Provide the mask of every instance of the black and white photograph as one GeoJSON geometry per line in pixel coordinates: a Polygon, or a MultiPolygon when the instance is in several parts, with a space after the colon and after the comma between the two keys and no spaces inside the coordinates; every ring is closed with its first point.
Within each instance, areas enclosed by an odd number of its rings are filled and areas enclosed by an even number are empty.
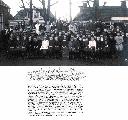
{"type": "Polygon", "coordinates": [[[128,66],[128,0],[0,0],[0,120],[128,120],[128,66]]]}
{"type": "Polygon", "coordinates": [[[62,0],[5,0],[0,0],[0,66],[127,66],[128,64],[128,6],[127,8],[128,2],[127,0],[62,0]]]}

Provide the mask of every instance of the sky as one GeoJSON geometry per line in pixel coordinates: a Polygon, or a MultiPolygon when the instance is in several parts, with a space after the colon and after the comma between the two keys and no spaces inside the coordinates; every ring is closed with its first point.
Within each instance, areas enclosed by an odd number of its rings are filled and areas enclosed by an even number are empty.
{"type": "MultiPolygon", "coordinates": [[[[55,16],[55,12],[57,17],[57,18],[66,19],[66,17],[69,21],[69,0],[51,0],[51,4],[55,3],[57,1],[59,2],[55,5],[51,7],[51,11],[55,16]]],[[[21,9],[20,6],[22,5],[21,0],[3,0],[5,3],[9,5],[11,9],[11,13],[13,16],[21,9]]],[[[71,0],[72,2],[72,18],[73,18],[78,14],[80,9],[78,8],[80,7],[77,7],[82,5],[82,1],[85,1],[83,0],[71,0]]],[[[100,0],[100,5],[104,5],[102,4],[106,1],[108,3],[105,5],[116,6],[114,5],[118,5],[122,4],[120,2],[121,0],[100,0]]],[[[37,7],[41,8],[42,6],[39,1],[40,0],[33,0],[33,4],[37,7]]],[[[25,6],[28,7],[27,1],[28,2],[30,1],[28,0],[24,0],[25,2],[25,6]]],[[[46,2],[49,1],[47,0],[46,0],[46,2]]],[[[47,3],[45,4],[47,5],[47,3]]]]}

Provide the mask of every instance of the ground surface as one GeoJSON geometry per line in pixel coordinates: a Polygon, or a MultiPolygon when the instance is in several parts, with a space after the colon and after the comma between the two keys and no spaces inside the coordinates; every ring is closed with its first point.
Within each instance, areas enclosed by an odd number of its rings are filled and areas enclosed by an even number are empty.
{"type": "Polygon", "coordinates": [[[24,59],[20,58],[7,58],[3,55],[1,55],[0,60],[0,66],[126,66],[128,65],[128,61],[123,58],[121,60],[117,58],[113,59],[105,59],[92,61],[88,60],[89,61],[81,60],[69,60],[66,58],[65,58],[61,60],[57,59],[37,58],[31,58],[27,59],[29,58],[24,59]]]}

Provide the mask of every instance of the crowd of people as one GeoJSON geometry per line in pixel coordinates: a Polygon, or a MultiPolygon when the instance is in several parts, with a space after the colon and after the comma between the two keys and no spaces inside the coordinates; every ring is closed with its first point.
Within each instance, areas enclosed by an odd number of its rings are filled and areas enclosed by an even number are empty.
{"type": "Polygon", "coordinates": [[[107,26],[103,25],[102,26],[100,22],[97,22],[95,28],[93,25],[93,29],[89,29],[89,25],[81,23],[75,22],[69,23],[64,21],[60,21],[55,23],[49,24],[48,22],[45,26],[45,24],[39,24],[39,22],[36,23],[34,31],[26,31],[22,29],[16,30],[5,30],[1,31],[0,36],[0,51],[4,50],[7,54],[9,56],[14,57],[20,57],[18,56],[25,58],[38,57],[56,59],[62,59],[64,58],[73,59],[93,60],[98,59],[96,60],[107,58],[112,58],[121,54],[124,48],[124,43],[127,38],[126,32],[119,26],[107,26]]]}

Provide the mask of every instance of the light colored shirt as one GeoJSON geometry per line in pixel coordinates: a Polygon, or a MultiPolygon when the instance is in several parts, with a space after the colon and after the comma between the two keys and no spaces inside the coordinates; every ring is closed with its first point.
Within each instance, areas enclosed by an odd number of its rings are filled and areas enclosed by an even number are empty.
{"type": "Polygon", "coordinates": [[[36,32],[39,36],[40,33],[39,28],[40,24],[36,24],[35,26],[36,30],[36,32]]]}
{"type": "Polygon", "coordinates": [[[119,45],[123,43],[123,37],[121,36],[116,36],[115,38],[117,46],[118,45],[119,45]]]}
{"type": "Polygon", "coordinates": [[[74,33],[78,32],[77,31],[77,29],[75,25],[71,25],[70,23],[69,28],[69,30],[73,32],[74,33]]]}
{"type": "Polygon", "coordinates": [[[96,50],[96,41],[95,40],[93,41],[89,41],[89,48],[95,47],[96,50]]]}
{"type": "Polygon", "coordinates": [[[44,40],[43,42],[42,40],[42,45],[40,49],[40,50],[44,49],[48,49],[49,45],[49,41],[48,40],[44,40]]]}

